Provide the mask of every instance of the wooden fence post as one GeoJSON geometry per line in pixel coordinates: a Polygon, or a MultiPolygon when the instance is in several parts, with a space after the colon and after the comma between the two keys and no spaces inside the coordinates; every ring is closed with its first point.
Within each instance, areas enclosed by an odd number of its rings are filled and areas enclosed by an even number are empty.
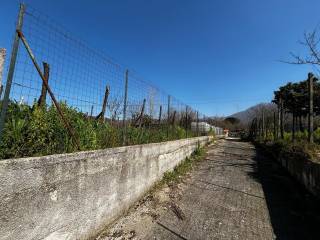
{"type": "Polygon", "coordinates": [[[80,150],[80,141],[78,136],[76,136],[75,132],[71,125],[70,125],[69,121],[65,116],[59,104],[52,91],[43,74],[38,64],[32,51],[23,34],[20,30],[17,30],[18,36],[21,40],[25,47],[28,53],[28,54],[32,61],[37,71],[43,82],[46,86],[46,88],[52,100],[52,101],[56,108],[62,120],[74,143],[78,150],[80,150]]]}
{"type": "MultiPolygon", "coordinates": [[[[42,86],[41,93],[40,97],[38,101],[38,106],[44,106],[46,102],[47,89],[45,84],[46,83],[42,82],[42,86]]],[[[44,73],[44,77],[47,84],[48,84],[49,80],[49,75],[50,67],[48,63],[44,62],[43,63],[44,73]]]]}
{"type": "Polygon", "coordinates": [[[172,119],[172,125],[175,125],[176,111],[174,111],[172,119]]]}
{"type": "Polygon", "coordinates": [[[158,120],[159,124],[161,124],[162,110],[162,105],[160,105],[159,115],[159,119],[158,120]]]}
{"type": "Polygon", "coordinates": [[[146,98],[145,100],[144,98],[142,107],[141,112],[139,118],[139,127],[140,129],[143,121],[144,109],[145,111],[146,98]]]}
{"type": "Polygon", "coordinates": [[[103,101],[102,110],[97,116],[96,119],[99,119],[100,118],[104,124],[105,120],[105,115],[108,99],[110,91],[110,87],[107,85],[106,87],[103,101]]]}

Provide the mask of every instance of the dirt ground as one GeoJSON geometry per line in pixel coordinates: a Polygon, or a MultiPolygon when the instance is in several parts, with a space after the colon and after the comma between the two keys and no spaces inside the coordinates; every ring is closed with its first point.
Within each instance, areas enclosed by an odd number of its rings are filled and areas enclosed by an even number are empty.
{"type": "Polygon", "coordinates": [[[216,144],[209,147],[203,161],[198,162],[196,167],[182,179],[180,183],[167,184],[149,194],[133,207],[128,213],[106,229],[97,239],[101,240],[130,239],[240,239],[250,240],[269,239],[318,239],[319,211],[317,202],[306,192],[272,160],[257,151],[252,144],[235,141],[219,140],[216,144]]]}

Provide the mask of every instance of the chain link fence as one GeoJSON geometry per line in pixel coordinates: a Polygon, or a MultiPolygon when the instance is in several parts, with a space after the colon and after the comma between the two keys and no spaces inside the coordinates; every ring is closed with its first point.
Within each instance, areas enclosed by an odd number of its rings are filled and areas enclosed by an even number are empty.
{"type": "Polygon", "coordinates": [[[213,132],[220,133],[221,129],[200,130],[198,122],[205,122],[205,115],[179,101],[179,100],[146,81],[135,72],[125,67],[99,51],[91,48],[85,43],[72,35],[52,19],[29,6],[21,5],[7,74],[3,96],[0,102],[1,108],[0,131],[0,158],[20,157],[96,149],[119,146],[164,141],[197,136],[213,132]],[[190,127],[196,123],[196,127],[190,127]]]}

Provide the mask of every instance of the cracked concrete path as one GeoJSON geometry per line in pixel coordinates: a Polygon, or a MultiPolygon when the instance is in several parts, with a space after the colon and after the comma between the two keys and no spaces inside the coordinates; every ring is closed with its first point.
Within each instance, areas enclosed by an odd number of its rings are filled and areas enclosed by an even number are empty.
{"type": "Polygon", "coordinates": [[[318,219],[313,209],[305,207],[307,199],[312,199],[307,193],[297,187],[295,182],[273,161],[258,154],[254,146],[249,143],[223,140],[219,140],[216,144],[209,147],[205,160],[201,161],[198,165],[190,174],[187,181],[181,187],[180,198],[175,201],[174,208],[168,207],[152,213],[153,218],[141,220],[139,211],[130,214],[134,216],[121,221],[119,234],[100,239],[166,239],[170,240],[179,239],[241,239],[245,240],[274,239],[317,239],[317,233],[314,219],[318,219]],[[125,237],[120,233],[124,228],[131,233],[125,237]]]}
{"type": "Polygon", "coordinates": [[[250,240],[269,239],[273,239],[274,234],[270,223],[268,210],[263,190],[261,184],[255,180],[251,175],[257,171],[257,166],[254,160],[255,152],[253,146],[247,143],[223,141],[223,140],[216,145],[211,147],[208,151],[207,157],[193,173],[189,186],[185,191],[179,205],[182,211],[185,215],[185,220],[179,220],[172,212],[168,211],[165,215],[160,217],[157,223],[149,234],[146,239],[244,239],[250,240]]]}

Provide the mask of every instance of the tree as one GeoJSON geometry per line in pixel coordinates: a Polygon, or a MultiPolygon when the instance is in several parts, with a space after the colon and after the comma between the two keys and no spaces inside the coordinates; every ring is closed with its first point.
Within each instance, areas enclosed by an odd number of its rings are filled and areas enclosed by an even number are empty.
{"type": "Polygon", "coordinates": [[[297,64],[299,65],[304,64],[308,64],[316,66],[320,66],[320,58],[319,41],[320,43],[319,29],[315,28],[312,32],[305,32],[304,35],[304,39],[301,41],[299,41],[299,44],[305,47],[307,51],[308,52],[306,56],[302,56],[291,52],[290,53],[292,60],[288,61],[281,61],[283,62],[291,64],[297,64]]]}
{"type": "Polygon", "coordinates": [[[227,119],[226,117],[224,121],[233,125],[235,125],[241,122],[240,121],[238,118],[232,117],[227,117],[227,119]]]}

